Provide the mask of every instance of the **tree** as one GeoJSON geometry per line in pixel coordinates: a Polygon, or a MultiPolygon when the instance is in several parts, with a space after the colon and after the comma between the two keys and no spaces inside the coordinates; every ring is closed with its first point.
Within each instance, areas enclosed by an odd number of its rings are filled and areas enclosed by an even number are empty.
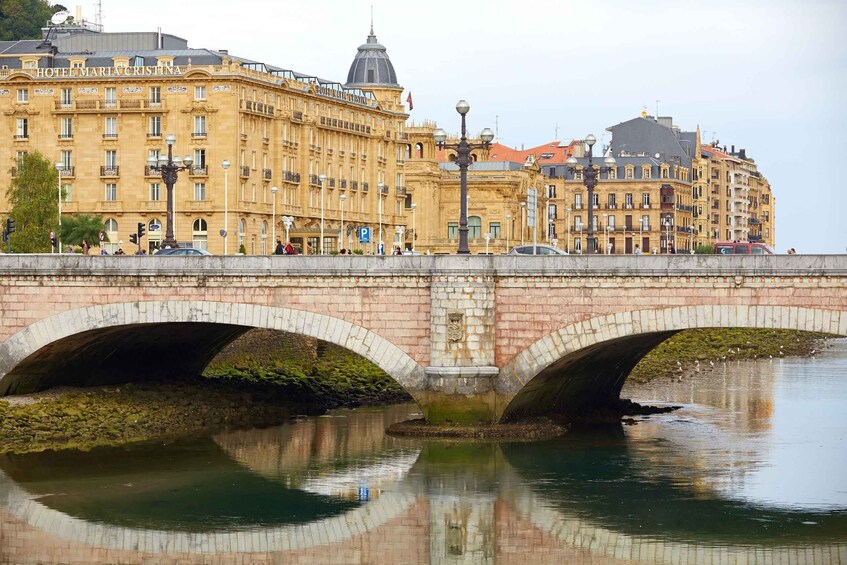
{"type": "Polygon", "coordinates": [[[60,232],[63,245],[81,245],[83,239],[87,240],[93,247],[99,239],[99,233],[104,230],[104,235],[105,241],[108,241],[108,236],[105,232],[103,219],[99,216],[81,215],[67,216],[63,217],[62,224],[60,232]]]}
{"type": "Polygon", "coordinates": [[[58,172],[51,163],[39,152],[25,154],[18,162],[11,184],[7,191],[7,196],[10,207],[9,215],[16,221],[16,229],[11,238],[12,251],[18,253],[35,253],[52,251],[48,233],[56,228],[58,221],[58,172]]]}
{"type": "Polygon", "coordinates": [[[47,0],[0,0],[0,41],[11,41],[25,39],[40,39],[42,35],[41,30],[56,10],[48,4],[47,0]]]}

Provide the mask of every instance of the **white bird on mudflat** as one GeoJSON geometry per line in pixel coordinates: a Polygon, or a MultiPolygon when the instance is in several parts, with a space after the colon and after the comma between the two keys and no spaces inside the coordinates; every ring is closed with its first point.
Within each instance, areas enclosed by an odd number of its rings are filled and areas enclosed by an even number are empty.
{"type": "Polygon", "coordinates": [[[712,366],[714,366],[714,361],[711,361],[710,359],[710,366],[714,367],[712,366]]]}

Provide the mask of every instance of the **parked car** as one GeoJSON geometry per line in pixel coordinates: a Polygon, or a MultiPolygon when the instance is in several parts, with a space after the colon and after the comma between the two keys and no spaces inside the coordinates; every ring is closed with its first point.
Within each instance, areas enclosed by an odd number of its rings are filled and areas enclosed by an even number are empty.
{"type": "Polygon", "coordinates": [[[513,255],[567,255],[567,252],[558,248],[549,245],[539,244],[536,245],[530,244],[528,245],[522,245],[513,247],[508,254],[513,255]]]}
{"type": "Polygon", "coordinates": [[[164,248],[156,251],[153,255],[177,255],[182,256],[191,255],[195,256],[212,255],[211,253],[206,250],[202,249],[190,248],[164,248]]]}
{"type": "Polygon", "coordinates": [[[715,243],[715,254],[731,255],[738,254],[773,254],[773,252],[765,243],[737,242],[727,242],[723,243],[715,243]]]}

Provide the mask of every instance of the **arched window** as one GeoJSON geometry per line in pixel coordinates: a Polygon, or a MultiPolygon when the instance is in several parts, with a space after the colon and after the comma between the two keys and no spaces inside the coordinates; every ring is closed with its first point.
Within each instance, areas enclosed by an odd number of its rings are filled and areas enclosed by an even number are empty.
{"type": "Polygon", "coordinates": [[[119,246],[118,224],[116,220],[112,219],[107,219],[104,224],[104,231],[107,237],[108,241],[101,246],[110,254],[114,254],[117,250],[119,246]]]}
{"type": "Polygon", "coordinates": [[[417,159],[422,159],[424,156],[423,144],[421,143],[417,143],[415,147],[415,151],[417,159]]]}
{"type": "Polygon", "coordinates": [[[268,255],[267,244],[267,237],[268,225],[267,221],[263,221],[261,229],[261,255],[268,255]]]}
{"type": "Polygon", "coordinates": [[[473,163],[477,162],[478,157],[477,156],[476,154],[471,154],[470,157],[470,162],[473,163]]]}
{"type": "Polygon", "coordinates": [[[195,249],[207,249],[207,242],[208,232],[207,223],[203,218],[198,218],[193,222],[192,244],[195,249]]]}
{"type": "Polygon", "coordinates": [[[240,253],[240,248],[245,245],[246,222],[243,218],[239,222],[239,233],[238,235],[239,251],[240,253]]]}
{"type": "Polygon", "coordinates": [[[412,152],[412,148],[411,144],[407,144],[405,147],[405,156],[406,160],[411,159],[412,152]]]}
{"type": "Polygon", "coordinates": [[[455,162],[457,158],[458,157],[454,154],[450,154],[448,157],[449,161],[451,162],[455,162]]]}
{"type": "Polygon", "coordinates": [[[469,239],[478,239],[482,237],[481,226],[481,218],[477,216],[469,216],[468,219],[468,235],[469,239]]]}

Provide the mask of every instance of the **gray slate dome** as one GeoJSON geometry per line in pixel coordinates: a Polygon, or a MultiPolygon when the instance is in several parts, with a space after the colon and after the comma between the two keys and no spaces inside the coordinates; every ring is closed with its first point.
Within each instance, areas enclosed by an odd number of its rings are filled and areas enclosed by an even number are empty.
{"type": "Polygon", "coordinates": [[[371,86],[396,87],[400,88],[394,68],[383,45],[379,44],[372,28],[365,44],[360,46],[348,73],[347,81],[344,87],[351,88],[358,88],[371,86]]]}

